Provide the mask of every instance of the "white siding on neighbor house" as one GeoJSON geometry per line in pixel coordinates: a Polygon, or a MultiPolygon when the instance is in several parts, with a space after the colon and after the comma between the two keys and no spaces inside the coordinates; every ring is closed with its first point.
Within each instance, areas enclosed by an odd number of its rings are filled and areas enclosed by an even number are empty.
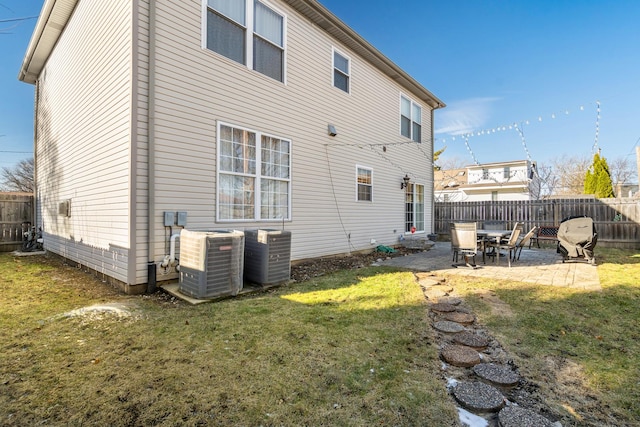
{"type": "Polygon", "coordinates": [[[71,18],[39,77],[39,94],[37,106],[37,181],[41,221],[45,234],[45,248],[54,252],[59,253],[98,271],[110,270],[116,279],[127,282],[127,253],[129,249],[129,174],[131,110],[131,3],[126,0],[115,0],[108,2],[78,2],[71,18]],[[71,199],[71,216],[58,215],[58,203],[71,199]]]}
{"type": "MultiPolygon", "coordinates": [[[[270,2],[287,16],[286,84],[274,80],[202,47],[203,4],[197,1],[185,3],[164,0],[156,2],[157,20],[155,72],[156,94],[155,125],[155,197],[156,241],[154,259],[159,261],[165,253],[165,230],[161,221],[163,211],[188,211],[188,229],[222,229],[281,228],[282,221],[243,223],[215,223],[216,179],[216,125],[219,121],[289,139],[292,143],[292,219],[284,223],[285,228],[292,231],[292,259],[300,259],[372,248],[369,240],[374,239],[380,244],[395,244],[404,230],[404,191],[399,187],[405,173],[426,189],[426,232],[431,231],[431,200],[433,183],[431,129],[431,108],[422,104],[422,144],[418,145],[400,135],[400,94],[416,98],[356,54],[307,21],[287,6],[277,1],[270,2]],[[332,53],[334,46],[351,58],[350,94],[332,86],[332,53]],[[373,202],[356,202],[355,164],[373,169],[373,202]],[[328,123],[336,125],[337,137],[327,136],[328,123]]],[[[145,117],[142,87],[138,105],[139,119],[145,117]]],[[[137,260],[146,260],[146,248],[138,244],[137,260]]],[[[139,149],[143,148],[144,126],[138,127],[139,149]]],[[[139,187],[142,191],[144,178],[139,175],[139,187]]],[[[141,49],[140,67],[145,66],[141,49]]],[[[139,210],[139,224],[144,222],[139,210]]]]}

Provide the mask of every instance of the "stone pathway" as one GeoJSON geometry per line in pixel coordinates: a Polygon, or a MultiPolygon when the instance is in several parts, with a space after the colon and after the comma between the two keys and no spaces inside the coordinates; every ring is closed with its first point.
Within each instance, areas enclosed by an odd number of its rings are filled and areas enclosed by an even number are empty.
{"type": "Polygon", "coordinates": [[[522,385],[526,382],[520,377],[517,368],[498,342],[476,323],[475,317],[460,298],[452,297],[453,288],[446,283],[446,279],[442,279],[429,272],[416,273],[416,277],[429,303],[429,318],[438,342],[443,371],[446,377],[449,391],[459,405],[460,421],[465,425],[496,427],[562,427],[558,421],[554,422],[544,415],[549,411],[545,404],[532,398],[522,385]]]}

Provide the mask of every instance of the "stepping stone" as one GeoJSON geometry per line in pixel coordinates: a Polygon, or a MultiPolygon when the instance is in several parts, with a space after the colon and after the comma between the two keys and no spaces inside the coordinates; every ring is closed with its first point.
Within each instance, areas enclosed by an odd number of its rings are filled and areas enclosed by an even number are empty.
{"type": "Polygon", "coordinates": [[[426,288],[427,288],[440,285],[442,282],[436,278],[428,277],[426,278],[418,278],[418,283],[422,286],[426,288]]]}
{"type": "Polygon", "coordinates": [[[488,412],[497,412],[505,405],[505,399],[501,392],[494,387],[481,382],[460,382],[453,390],[453,394],[456,400],[462,405],[468,409],[473,411],[488,412]]]}
{"type": "Polygon", "coordinates": [[[456,311],[456,307],[454,305],[446,303],[436,303],[431,305],[431,309],[434,311],[443,312],[451,312],[456,311]]]}
{"type": "Polygon", "coordinates": [[[444,314],[443,317],[446,320],[458,323],[465,325],[470,325],[475,321],[475,317],[472,314],[455,311],[456,312],[449,312],[444,314]]]}
{"type": "Polygon", "coordinates": [[[449,364],[460,367],[471,367],[480,363],[481,359],[479,353],[473,349],[469,347],[457,345],[448,345],[441,350],[441,357],[449,364]]]}
{"type": "Polygon", "coordinates": [[[500,411],[498,415],[499,422],[501,427],[552,427],[553,423],[546,418],[531,410],[516,406],[507,406],[500,411]]]}
{"type": "Polygon", "coordinates": [[[447,292],[444,291],[446,290],[441,289],[438,287],[434,287],[424,291],[424,295],[429,299],[438,300],[443,297],[447,296],[447,292]]]}
{"type": "Polygon", "coordinates": [[[466,331],[461,333],[454,336],[454,342],[458,344],[470,347],[476,350],[483,350],[489,345],[490,339],[485,336],[471,332],[472,331],[466,331]]]}
{"type": "Polygon", "coordinates": [[[474,366],[473,369],[474,373],[483,379],[497,385],[511,387],[509,386],[514,386],[518,383],[520,379],[519,375],[514,372],[508,367],[491,363],[484,363],[474,366]]]}
{"type": "Polygon", "coordinates": [[[444,303],[456,306],[460,305],[462,303],[462,299],[455,297],[448,296],[450,297],[441,298],[437,301],[440,303],[444,303]]]}
{"type": "Polygon", "coordinates": [[[434,323],[434,328],[440,332],[449,333],[459,333],[467,330],[466,328],[458,323],[450,321],[439,321],[434,323]]]}

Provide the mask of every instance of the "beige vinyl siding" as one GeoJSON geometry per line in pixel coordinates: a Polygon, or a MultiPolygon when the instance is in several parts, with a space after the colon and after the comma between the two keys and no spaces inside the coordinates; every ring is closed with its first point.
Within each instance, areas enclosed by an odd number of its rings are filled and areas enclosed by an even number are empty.
{"type": "MultiPolygon", "coordinates": [[[[285,228],[292,231],[292,258],[300,259],[373,248],[369,240],[374,239],[380,244],[395,244],[404,230],[404,191],[399,189],[402,178],[408,172],[414,182],[425,186],[426,229],[431,232],[431,195],[432,179],[431,109],[422,103],[422,151],[400,134],[400,93],[416,98],[346,47],[338,43],[319,28],[310,24],[286,5],[277,1],[270,2],[287,15],[286,84],[273,80],[242,65],[202,48],[202,6],[201,2],[179,3],[158,1],[156,77],[156,200],[157,236],[165,235],[161,220],[162,211],[188,211],[188,229],[222,229],[281,228],[283,222],[215,223],[216,177],[216,125],[219,121],[289,139],[292,143],[292,219],[284,223],[285,228]],[[332,86],[332,46],[351,58],[351,92],[348,94],[332,86]],[[373,169],[373,202],[356,202],[355,164],[373,169]],[[329,122],[337,127],[338,135],[333,138],[326,135],[329,122]],[[385,153],[380,146],[371,148],[368,144],[388,144],[385,153]],[[350,144],[363,144],[361,149],[350,144]]],[[[158,236],[154,259],[160,259],[166,243],[158,236]]]]}
{"type": "MultiPolygon", "coordinates": [[[[428,187],[430,162],[416,147],[392,145],[404,141],[399,132],[399,95],[404,92],[379,71],[278,2],[272,3],[287,14],[287,68],[286,85],[248,69],[242,65],[202,48],[202,4],[159,1],[157,5],[155,80],[155,184],[153,189],[156,202],[152,213],[156,223],[156,240],[152,259],[159,261],[165,254],[165,230],[162,224],[163,211],[187,211],[189,229],[220,229],[281,228],[282,222],[215,223],[216,179],[216,124],[220,121],[292,140],[292,219],[283,225],[293,232],[293,259],[299,259],[371,248],[370,238],[387,245],[395,243],[404,229],[404,194],[398,187],[406,170],[424,176],[414,181],[428,187]],[[332,87],[331,46],[348,54],[352,60],[351,95],[332,87]],[[356,163],[372,168],[374,174],[373,203],[356,202],[354,170],[356,163]],[[382,143],[390,143],[384,157],[370,148],[334,147],[326,148],[325,144],[382,143]],[[334,139],[327,136],[327,123],[336,125],[339,135],[334,139]],[[327,153],[333,177],[328,172],[327,153]]],[[[148,63],[147,50],[148,11],[146,2],[141,2],[139,28],[137,135],[137,241],[146,242],[147,100],[148,63]]],[[[430,153],[430,109],[423,104],[423,151],[430,153]]],[[[146,247],[139,243],[136,254],[138,281],[146,279],[146,247]]],[[[425,210],[430,214],[431,206],[428,198],[425,210]]]]}
{"type": "Polygon", "coordinates": [[[79,2],[69,22],[51,55],[39,79],[37,146],[39,194],[46,195],[39,201],[45,235],[45,248],[99,271],[111,271],[110,275],[127,283],[127,253],[129,249],[129,201],[131,69],[131,3],[125,0],[115,0],[107,3],[79,2]],[[71,199],[71,217],[58,215],[58,203],[71,199]]]}

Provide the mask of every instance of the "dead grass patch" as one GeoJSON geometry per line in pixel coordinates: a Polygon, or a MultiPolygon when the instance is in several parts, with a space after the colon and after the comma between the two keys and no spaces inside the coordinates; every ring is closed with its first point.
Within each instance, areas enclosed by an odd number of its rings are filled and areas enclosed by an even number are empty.
{"type": "Polygon", "coordinates": [[[8,255],[0,255],[0,274],[6,278],[0,303],[0,424],[5,425],[294,425],[340,425],[359,426],[382,425],[457,425],[457,414],[443,384],[431,329],[425,321],[426,303],[413,274],[385,269],[362,269],[337,273],[260,293],[192,307],[165,296],[127,297],[78,270],[44,258],[23,259],[18,262],[8,255]],[[82,309],[97,304],[127,304],[136,315],[122,316],[106,310],[82,309]]]}

